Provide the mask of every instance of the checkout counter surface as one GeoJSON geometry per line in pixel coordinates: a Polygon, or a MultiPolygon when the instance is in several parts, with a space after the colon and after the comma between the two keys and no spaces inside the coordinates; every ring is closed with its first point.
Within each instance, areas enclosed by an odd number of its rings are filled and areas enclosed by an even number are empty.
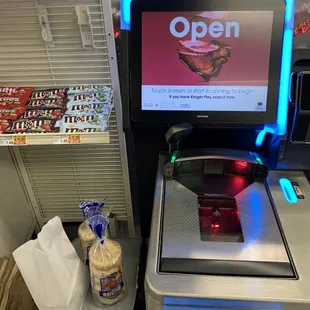
{"type": "MultiPolygon", "coordinates": [[[[181,306],[200,307],[212,308],[210,302],[218,300],[225,301],[225,305],[220,309],[240,309],[241,304],[244,309],[286,309],[293,310],[309,309],[310,301],[309,289],[310,285],[310,270],[309,265],[310,255],[309,238],[310,216],[310,206],[307,197],[310,197],[310,186],[307,179],[302,171],[271,171],[266,182],[272,199],[276,207],[275,211],[281,225],[284,238],[292,264],[296,272],[297,278],[253,277],[189,274],[160,272],[160,254],[158,250],[161,246],[161,221],[163,213],[162,205],[164,201],[163,189],[164,185],[162,174],[165,157],[160,157],[154,199],[151,234],[146,275],[146,295],[147,309],[162,309],[163,305],[169,309],[175,305],[181,306]],[[296,181],[302,189],[306,199],[300,200],[296,204],[288,203],[285,198],[279,184],[281,177],[296,181]]],[[[281,261],[285,258],[281,249],[279,257],[276,252],[272,260],[277,259],[281,261]]],[[[261,250],[260,255],[264,260],[268,260],[268,252],[261,250]]],[[[275,239],[276,243],[282,241],[270,231],[270,236],[275,239]]],[[[253,244],[255,249],[260,244],[253,244]]],[[[187,251],[180,251],[180,256],[187,251]]],[[[164,244],[165,250],[169,251],[164,244]]]]}

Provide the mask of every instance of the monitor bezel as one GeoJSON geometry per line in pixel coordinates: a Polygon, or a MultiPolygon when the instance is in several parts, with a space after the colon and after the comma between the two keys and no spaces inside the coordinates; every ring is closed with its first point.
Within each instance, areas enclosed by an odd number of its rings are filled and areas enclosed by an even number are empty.
{"type": "Polygon", "coordinates": [[[279,87],[282,55],[285,8],[285,4],[283,0],[262,0],[258,1],[240,0],[197,0],[189,1],[171,0],[167,1],[163,0],[153,0],[149,1],[141,0],[134,0],[131,4],[131,22],[130,65],[130,84],[131,120],[138,122],[152,122],[156,121],[173,122],[184,122],[218,124],[223,123],[228,124],[259,125],[276,123],[278,105],[279,87]],[[265,112],[205,111],[164,111],[142,110],[141,100],[142,94],[142,48],[142,12],[195,11],[254,11],[252,10],[267,11],[273,11],[273,20],[271,42],[269,65],[269,74],[267,98],[267,107],[265,112]]]}

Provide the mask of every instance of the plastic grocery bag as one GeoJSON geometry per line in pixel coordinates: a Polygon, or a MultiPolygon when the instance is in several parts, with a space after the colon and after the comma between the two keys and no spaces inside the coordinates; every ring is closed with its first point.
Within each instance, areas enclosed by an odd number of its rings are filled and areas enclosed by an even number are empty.
{"type": "Polygon", "coordinates": [[[89,286],[89,272],[80,259],[62,227],[60,217],[56,217],[51,220],[43,227],[36,240],[32,240],[26,243],[14,251],[13,255],[21,273],[37,306],[41,310],[68,310],[77,310],[81,309],[89,286]]]}

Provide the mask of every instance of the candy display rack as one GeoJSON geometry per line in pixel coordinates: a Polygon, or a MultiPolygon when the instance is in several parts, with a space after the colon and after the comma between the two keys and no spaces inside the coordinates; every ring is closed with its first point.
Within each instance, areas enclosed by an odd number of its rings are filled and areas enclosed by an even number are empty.
{"type": "MultiPolygon", "coordinates": [[[[51,133],[22,135],[18,134],[0,135],[0,149],[8,148],[20,179],[23,188],[40,227],[57,214],[64,221],[78,221],[83,220],[75,208],[81,200],[92,198],[100,200],[108,196],[107,210],[113,209],[118,227],[123,227],[122,231],[129,236],[134,236],[134,227],[129,180],[125,137],[122,128],[122,118],[121,101],[116,52],[113,31],[111,0],[0,0],[0,86],[32,86],[36,88],[49,88],[85,85],[106,85],[112,87],[114,94],[114,109],[110,115],[108,131],[96,133],[51,133]]],[[[3,195],[15,195],[13,185],[5,184],[2,188],[3,195]]],[[[2,168],[0,162],[0,174],[2,168]]]]}

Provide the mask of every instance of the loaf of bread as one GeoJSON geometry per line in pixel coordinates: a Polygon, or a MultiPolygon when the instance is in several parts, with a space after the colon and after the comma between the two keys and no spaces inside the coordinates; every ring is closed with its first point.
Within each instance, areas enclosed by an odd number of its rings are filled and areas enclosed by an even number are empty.
{"type": "Polygon", "coordinates": [[[126,293],[122,269],[122,251],[119,243],[111,240],[105,239],[102,243],[98,241],[94,243],[89,251],[90,272],[91,278],[92,291],[95,303],[100,306],[108,306],[116,303],[123,299],[126,293]]]}
{"type": "Polygon", "coordinates": [[[89,227],[86,220],[79,226],[78,230],[78,234],[82,249],[83,261],[86,266],[89,266],[89,253],[88,255],[89,250],[93,244],[96,240],[96,236],[95,235],[89,227]]]}

